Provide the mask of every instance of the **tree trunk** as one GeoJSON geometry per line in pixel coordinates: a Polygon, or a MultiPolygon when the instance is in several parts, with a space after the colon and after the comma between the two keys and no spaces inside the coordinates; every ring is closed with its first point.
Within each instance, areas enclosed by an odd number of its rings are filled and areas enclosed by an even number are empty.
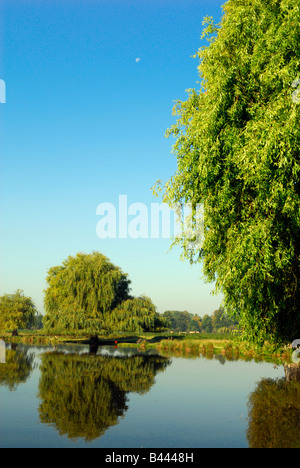
{"type": "Polygon", "coordinates": [[[300,367],[299,365],[295,363],[290,363],[292,364],[285,364],[284,367],[285,373],[285,377],[287,382],[296,381],[300,382],[300,367]]]}
{"type": "Polygon", "coordinates": [[[12,337],[18,337],[18,330],[16,329],[12,331],[12,337]]]}
{"type": "Polygon", "coordinates": [[[99,340],[97,335],[90,337],[89,346],[90,344],[90,353],[92,354],[96,354],[99,346],[99,340]]]}

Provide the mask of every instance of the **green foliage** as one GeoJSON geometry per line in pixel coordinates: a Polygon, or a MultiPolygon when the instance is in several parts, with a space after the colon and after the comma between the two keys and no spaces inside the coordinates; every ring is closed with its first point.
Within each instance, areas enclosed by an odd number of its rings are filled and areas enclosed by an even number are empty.
{"type": "Polygon", "coordinates": [[[34,324],[36,319],[38,315],[36,308],[31,298],[25,297],[23,291],[19,290],[12,294],[6,294],[0,298],[0,331],[11,331],[15,329],[22,328],[30,328],[34,324]]]}
{"type": "Polygon", "coordinates": [[[15,391],[19,384],[26,382],[30,375],[33,369],[34,354],[29,352],[27,349],[15,348],[12,347],[12,349],[6,349],[6,363],[0,365],[0,385],[6,386],[10,391],[15,391]]]}
{"type": "Polygon", "coordinates": [[[196,316],[192,318],[190,322],[190,331],[196,332],[200,332],[201,330],[201,318],[196,316]]]}
{"type": "Polygon", "coordinates": [[[129,297],[129,286],[130,282],[126,274],[119,268],[114,265],[102,254],[95,252],[89,255],[81,253],[69,258],[60,266],[51,268],[47,276],[48,287],[45,292],[45,303],[46,315],[44,319],[44,326],[46,331],[62,332],[80,330],[92,331],[101,328],[103,321],[103,316],[129,297]]]}
{"type": "Polygon", "coordinates": [[[285,379],[272,380],[274,379],[263,379],[257,385],[255,391],[249,396],[249,426],[247,432],[248,443],[251,448],[300,448],[300,428],[299,424],[300,414],[300,382],[287,383],[285,379]]]}
{"type": "Polygon", "coordinates": [[[220,25],[215,25],[210,17],[203,35],[209,39],[209,45],[200,49],[195,56],[200,59],[199,72],[203,84],[200,91],[190,90],[186,102],[178,102],[174,110],[177,122],[166,134],[175,136],[174,152],[177,158],[177,172],[165,186],[162,199],[170,205],[188,203],[194,207],[203,202],[205,214],[205,237],[202,249],[190,249],[189,239],[182,238],[183,255],[193,262],[202,261],[204,274],[209,282],[216,282],[216,291],[223,293],[226,312],[239,319],[247,339],[261,344],[266,339],[276,342],[289,342],[300,336],[300,264],[300,184],[299,180],[300,166],[299,149],[300,145],[299,106],[292,98],[294,91],[292,85],[300,75],[300,14],[299,3],[292,0],[229,0],[224,7],[224,15],[220,25]]]}
{"type": "Polygon", "coordinates": [[[121,303],[117,308],[113,310],[108,319],[107,322],[110,329],[128,332],[147,332],[154,331],[165,328],[167,324],[161,316],[156,312],[156,308],[149,297],[142,296],[142,297],[130,299],[121,303]]]}
{"type": "Polygon", "coordinates": [[[47,277],[48,287],[45,293],[45,302],[46,314],[43,320],[45,331],[49,333],[75,333],[79,331],[92,334],[103,331],[128,331],[132,332],[153,331],[164,325],[150,299],[145,297],[133,298],[129,295],[129,289],[130,281],[120,268],[114,265],[102,254],[95,252],[91,254],[79,254],[75,257],[69,257],[61,266],[51,268],[47,277]]]}
{"type": "Polygon", "coordinates": [[[202,329],[207,333],[211,333],[212,331],[212,320],[211,316],[210,316],[206,314],[203,318],[202,323],[202,329]]]}
{"type": "Polygon", "coordinates": [[[147,393],[155,382],[155,377],[159,372],[163,372],[170,364],[169,360],[160,356],[136,356],[129,358],[115,358],[82,354],[44,353],[42,357],[41,370],[41,378],[39,384],[39,397],[41,402],[39,412],[41,422],[54,426],[61,435],[67,435],[70,439],[83,438],[87,441],[92,441],[102,436],[108,428],[118,423],[128,409],[128,392],[147,393]]]}
{"type": "Polygon", "coordinates": [[[185,332],[190,330],[191,320],[192,320],[194,316],[190,313],[186,311],[180,312],[182,311],[165,311],[163,315],[164,318],[168,321],[169,325],[170,328],[174,330],[179,331],[185,332]]]}
{"type": "Polygon", "coordinates": [[[202,318],[198,315],[194,315],[186,311],[168,311],[164,312],[163,317],[167,322],[170,329],[179,332],[197,332],[208,333],[217,332],[221,329],[225,329],[229,332],[234,329],[238,328],[238,322],[230,317],[225,312],[222,308],[215,311],[211,316],[207,314],[202,318]]]}
{"type": "Polygon", "coordinates": [[[215,330],[225,329],[229,329],[234,330],[239,329],[239,325],[238,321],[229,316],[225,311],[223,307],[219,309],[214,311],[212,315],[212,321],[211,319],[212,328],[215,330]]]}

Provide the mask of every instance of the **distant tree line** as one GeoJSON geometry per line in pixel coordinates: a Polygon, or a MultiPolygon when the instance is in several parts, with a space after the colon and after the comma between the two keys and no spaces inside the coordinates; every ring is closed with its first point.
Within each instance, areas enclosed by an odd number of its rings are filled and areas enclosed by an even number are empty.
{"type": "Polygon", "coordinates": [[[224,332],[230,330],[237,329],[239,324],[227,314],[225,312],[223,308],[214,311],[212,315],[207,314],[202,317],[192,314],[187,311],[165,311],[163,316],[168,322],[169,329],[178,332],[203,332],[207,333],[220,332],[224,332]]]}

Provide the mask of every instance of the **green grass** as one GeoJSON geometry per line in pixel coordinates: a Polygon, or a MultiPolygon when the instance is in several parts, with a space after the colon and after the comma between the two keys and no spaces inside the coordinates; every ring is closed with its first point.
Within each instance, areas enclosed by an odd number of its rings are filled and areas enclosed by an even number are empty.
{"type": "Polygon", "coordinates": [[[228,360],[235,360],[239,359],[272,362],[277,364],[291,362],[291,351],[286,348],[275,349],[267,345],[260,349],[256,348],[245,342],[241,342],[234,338],[224,339],[203,338],[195,340],[189,339],[182,340],[172,339],[163,340],[158,344],[157,348],[163,355],[174,356],[204,356],[210,358],[216,355],[222,356],[228,360]]]}

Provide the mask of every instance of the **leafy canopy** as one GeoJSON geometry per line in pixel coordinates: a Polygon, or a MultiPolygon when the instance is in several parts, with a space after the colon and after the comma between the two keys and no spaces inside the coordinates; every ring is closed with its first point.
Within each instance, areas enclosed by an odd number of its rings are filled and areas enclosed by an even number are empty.
{"type": "Polygon", "coordinates": [[[48,287],[45,292],[45,304],[46,314],[44,318],[44,327],[50,331],[69,331],[81,329],[90,329],[101,328],[104,315],[116,307],[124,300],[129,299],[129,289],[130,281],[120,268],[114,265],[102,254],[95,252],[91,254],[78,253],[75,257],[70,256],[62,265],[50,269],[47,277],[48,287]]]}
{"type": "Polygon", "coordinates": [[[90,254],[79,253],[74,257],[70,257],[61,265],[50,269],[47,277],[48,287],[45,292],[45,302],[46,314],[43,320],[46,331],[56,333],[75,332],[80,331],[92,333],[100,331],[151,331],[163,325],[152,301],[146,297],[134,298],[130,296],[130,281],[127,275],[118,267],[112,264],[105,256],[98,252],[90,254]]]}
{"type": "Polygon", "coordinates": [[[201,90],[188,90],[188,99],[184,102],[178,101],[174,109],[177,122],[166,133],[175,137],[174,153],[177,159],[177,171],[164,187],[163,198],[169,205],[189,203],[194,207],[200,203],[204,203],[205,219],[205,237],[202,249],[190,249],[190,239],[182,239],[183,254],[192,262],[202,261],[204,273],[208,281],[216,282],[216,291],[223,293],[226,311],[238,318],[248,340],[260,343],[266,339],[287,342],[300,337],[300,270],[299,266],[300,244],[300,160],[299,156],[300,138],[299,116],[300,106],[295,98],[295,80],[300,79],[300,15],[299,2],[292,0],[229,0],[224,7],[224,15],[220,24],[215,26],[212,18],[206,18],[203,36],[208,39],[208,45],[200,49],[195,56],[200,60],[199,71],[201,82],[201,90]]]}
{"type": "Polygon", "coordinates": [[[12,294],[6,294],[0,298],[0,331],[11,331],[15,329],[20,329],[29,328],[35,323],[35,319],[37,316],[37,311],[35,305],[30,297],[25,297],[23,291],[19,290],[12,294]]]}
{"type": "Polygon", "coordinates": [[[124,301],[114,309],[107,320],[107,328],[120,330],[128,332],[143,332],[158,331],[164,328],[168,323],[157,313],[155,305],[152,303],[151,299],[145,296],[134,298],[124,301]]]}

